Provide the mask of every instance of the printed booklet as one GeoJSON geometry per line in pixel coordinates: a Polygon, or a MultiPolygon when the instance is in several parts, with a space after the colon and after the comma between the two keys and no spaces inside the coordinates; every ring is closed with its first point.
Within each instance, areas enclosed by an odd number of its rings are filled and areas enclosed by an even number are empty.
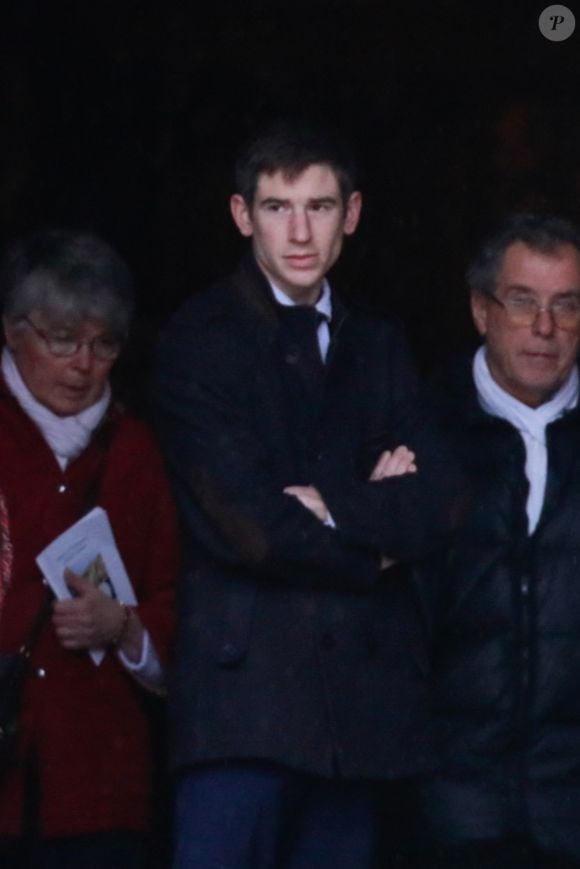
{"type": "MultiPolygon", "coordinates": [[[[58,537],[36,557],[36,561],[58,600],[71,598],[72,594],[65,581],[64,572],[66,568],[83,578],[88,579],[107,595],[132,606],[137,603],[134,591],[117,548],[106,510],[96,507],[58,537]]],[[[106,651],[101,648],[90,649],[90,656],[96,665],[100,664],[106,651]]]]}

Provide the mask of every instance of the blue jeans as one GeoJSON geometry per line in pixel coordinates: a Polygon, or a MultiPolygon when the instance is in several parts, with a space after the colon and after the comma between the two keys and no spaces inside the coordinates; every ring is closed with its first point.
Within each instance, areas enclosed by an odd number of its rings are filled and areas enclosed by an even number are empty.
{"type": "Polygon", "coordinates": [[[377,834],[377,801],[371,785],[324,780],[265,763],[234,761],[185,770],[178,781],[176,790],[175,853],[173,869],[370,869],[373,864],[377,834]]]}

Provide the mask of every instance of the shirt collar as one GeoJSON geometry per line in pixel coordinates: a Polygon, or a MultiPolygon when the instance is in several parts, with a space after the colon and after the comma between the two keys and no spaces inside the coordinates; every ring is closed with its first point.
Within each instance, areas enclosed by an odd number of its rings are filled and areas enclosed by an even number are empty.
{"type": "MultiPolygon", "coordinates": [[[[319,313],[323,315],[326,321],[332,320],[332,301],[330,287],[328,280],[324,279],[320,296],[314,307],[319,313]]],[[[275,299],[278,303],[284,306],[295,306],[297,303],[292,300],[288,295],[281,290],[274,284],[270,282],[270,286],[275,299]]]]}

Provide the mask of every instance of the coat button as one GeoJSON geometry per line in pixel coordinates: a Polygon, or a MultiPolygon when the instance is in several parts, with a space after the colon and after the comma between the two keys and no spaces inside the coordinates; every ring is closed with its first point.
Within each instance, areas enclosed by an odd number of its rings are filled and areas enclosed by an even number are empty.
{"type": "Polygon", "coordinates": [[[60,484],[58,487],[58,493],[62,494],[63,492],[64,494],[67,490],[67,486],[64,484],[60,484]]]}
{"type": "Polygon", "coordinates": [[[36,676],[41,679],[44,679],[46,676],[46,670],[43,668],[39,667],[36,671],[36,676]]]}

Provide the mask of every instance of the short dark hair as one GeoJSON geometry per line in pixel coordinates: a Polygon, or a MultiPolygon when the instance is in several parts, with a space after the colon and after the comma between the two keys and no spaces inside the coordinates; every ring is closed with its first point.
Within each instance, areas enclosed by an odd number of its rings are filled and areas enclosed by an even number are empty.
{"type": "Polygon", "coordinates": [[[0,288],[3,315],[13,324],[23,320],[35,309],[41,310],[52,322],[77,321],[87,319],[102,319],[114,334],[121,336],[127,333],[134,307],[133,280],[127,264],[107,242],[90,233],[59,229],[48,229],[36,232],[12,244],[6,251],[0,265],[0,288]]]}
{"type": "Polygon", "coordinates": [[[521,242],[533,250],[549,254],[553,253],[563,245],[571,245],[580,253],[580,230],[570,221],[561,217],[528,213],[517,213],[507,218],[497,231],[487,238],[469,264],[467,271],[467,281],[470,289],[480,294],[489,295],[493,294],[506,251],[511,244],[521,242]]]}
{"type": "Polygon", "coordinates": [[[355,188],[357,172],[354,157],[346,143],[328,128],[308,122],[285,119],[275,121],[264,127],[241,148],[235,166],[235,180],[237,192],[242,195],[247,205],[252,205],[256,191],[259,176],[264,173],[269,174],[281,171],[288,180],[292,180],[312,164],[328,164],[337,176],[342,199],[345,204],[355,188]]]}

